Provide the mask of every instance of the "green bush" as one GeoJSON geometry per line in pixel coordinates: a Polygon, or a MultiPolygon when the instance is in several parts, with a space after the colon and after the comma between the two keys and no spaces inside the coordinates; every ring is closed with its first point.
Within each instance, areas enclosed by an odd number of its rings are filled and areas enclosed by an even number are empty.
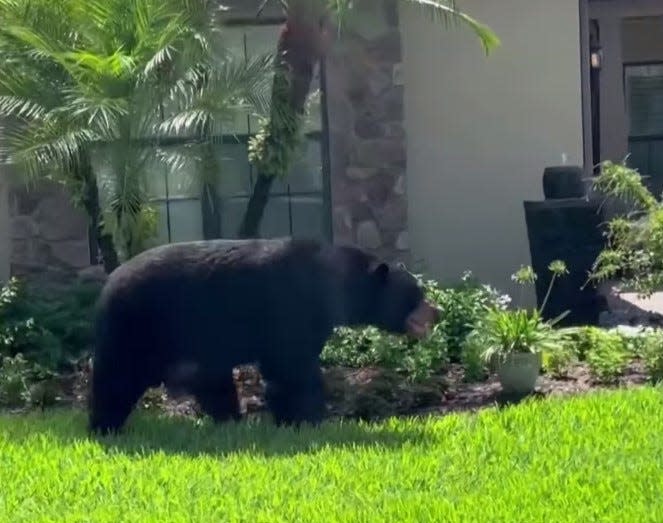
{"type": "Polygon", "coordinates": [[[0,406],[15,407],[21,407],[34,402],[38,398],[39,389],[36,384],[52,377],[52,373],[38,365],[25,359],[22,354],[18,353],[17,355],[12,357],[6,356],[0,360],[0,406]]]}
{"type": "Polygon", "coordinates": [[[415,275],[425,291],[426,297],[441,309],[443,319],[434,328],[432,334],[424,340],[409,340],[403,337],[390,335],[371,327],[359,329],[339,328],[326,345],[321,356],[323,364],[355,367],[376,366],[393,369],[403,373],[413,380],[422,380],[437,372],[444,370],[450,361],[457,362],[464,361],[462,350],[466,338],[478,321],[492,308],[504,309],[510,300],[508,296],[499,294],[496,290],[486,285],[481,285],[472,279],[471,273],[465,273],[459,285],[451,288],[442,288],[435,280],[425,280],[419,275],[415,275]]]}
{"type": "Polygon", "coordinates": [[[566,375],[570,366],[578,360],[577,352],[575,343],[565,338],[558,346],[544,350],[542,356],[543,368],[546,373],[554,377],[562,377],[566,375]]]}
{"type": "Polygon", "coordinates": [[[68,285],[41,287],[25,284],[13,278],[0,290],[0,355],[11,357],[21,354],[29,361],[54,371],[62,371],[67,369],[91,347],[93,338],[92,323],[95,302],[101,287],[95,283],[76,283],[68,285]]]}
{"type": "Polygon", "coordinates": [[[579,336],[577,348],[579,358],[587,362],[592,376],[600,382],[610,382],[616,380],[624,371],[629,361],[630,356],[622,337],[618,332],[604,330],[596,327],[586,327],[579,330],[579,336]]]}
{"type": "Polygon", "coordinates": [[[601,164],[601,174],[594,179],[594,185],[598,192],[625,202],[629,208],[628,213],[618,215],[608,222],[606,231],[607,245],[597,258],[590,276],[591,280],[598,282],[620,278],[626,287],[633,289],[643,296],[649,296],[663,287],[663,204],[648,189],[644,184],[640,173],[626,164],[607,161],[601,164]]]}
{"type": "Polygon", "coordinates": [[[481,335],[480,331],[474,330],[468,334],[463,342],[461,354],[461,362],[464,372],[464,380],[467,382],[477,382],[484,381],[488,378],[490,373],[489,366],[482,355],[486,345],[486,341],[481,335]]]}
{"type": "Polygon", "coordinates": [[[355,368],[368,367],[373,366],[391,369],[404,374],[413,381],[420,381],[430,376],[437,370],[444,368],[447,363],[447,352],[444,338],[439,331],[441,327],[437,325],[430,337],[424,340],[411,340],[404,337],[389,334],[372,327],[357,329],[343,327],[336,330],[334,334],[325,347],[321,355],[321,360],[324,365],[333,366],[345,366],[355,368]]]}
{"type": "Polygon", "coordinates": [[[485,317],[489,309],[499,309],[504,310],[510,302],[510,296],[502,294],[490,286],[478,283],[473,277],[471,272],[466,272],[458,285],[448,288],[442,288],[433,280],[425,282],[428,295],[441,309],[444,320],[444,336],[448,349],[450,361],[459,362],[463,361],[462,351],[467,337],[481,319],[485,317]]]}
{"type": "Polygon", "coordinates": [[[648,333],[640,337],[641,341],[640,348],[642,349],[640,354],[644,363],[646,369],[652,381],[657,382],[663,381],[663,331],[657,330],[648,333]]]}

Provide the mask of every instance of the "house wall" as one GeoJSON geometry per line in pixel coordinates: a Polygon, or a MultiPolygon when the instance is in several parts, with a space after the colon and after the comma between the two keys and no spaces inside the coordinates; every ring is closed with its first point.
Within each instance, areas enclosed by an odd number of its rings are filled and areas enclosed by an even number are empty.
{"type": "Polygon", "coordinates": [[[628,125],[623,84],[623,62],[630,61],[651,59],[653,55],[658,53],[661,44],[654,38],[648,38],[645,32],[633,37],[633,31],[624,31],[623,18],[663,16],[663,2],[659,0],[607,0],[595,1],[589,0],[589,18],[598,20],[600,28],[600,42],[603,52],[603,58],[600,76],[600,120],[601,160],[621,161],[628,154],[628,125]],[[640,44],[643,38],[647,38],[646,51],[640,44]],[[627,40],[623,39],[623,34],[627,34],[627,40]]]}
{"type": "Polygon", "coordinates": [[[443,280],[456,279],[468,268],[485,281],[512,291],[510,276],[519,266],[530,262],[523,206],[523,200],[542,199],[542,174],[545,167],[563,163],[583,165],[583,138],[580,51],[580,12],[578,0],[503,0],[499,2],[464,0],[461,5],[463,10],[491,27],[502,39],[502,46],[489,57],[485,56],[476,37],[465,27],[441,29],[417,9],[405,6],[401,9],[405,90],[405,115],[408,143],[407,189],[412,256],[422,261],[430,274],[443,280]]]}

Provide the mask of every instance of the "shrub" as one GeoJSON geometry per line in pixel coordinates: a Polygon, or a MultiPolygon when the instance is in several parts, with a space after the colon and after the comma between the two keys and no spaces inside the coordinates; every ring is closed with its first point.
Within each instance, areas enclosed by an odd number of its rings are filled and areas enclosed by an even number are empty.
{"type": "Polygon", "coordinates": [[[94,304],[99,292],[100,286],[95,283],[84,284],[80,283],[58,286],[46,286],[26,285],[13,277],[0,291],[0,355],[13,357],[20,353],[29,361],[54,371],[62,371],[69,368],[72,362],[80,358],[92,344],[92,323],[94,304]]]}
{"type": "Polygon", "coordinates": [[[657,330],[646,334],[640,337],[641,341],[641,356],[648,374],[653,382],[663,382],[663,331],[657,330]]]}
{"type": "Polygon", "coordinates": [[[653,328],[647,327],[620,326],[610,330],[612,332],[617,333],[621,338],[627,353],[632,356],[638,358],[642,358],[643,355],[644,345],[648,336],[654,332],[653,328]]]}
{"type": "Polygon", "coordinates": [[[447,355],[444,337],[440,333],[439,324],[427,339],[421,340],[411,340],[383,332],[373,327],[354,329],[344,327],[337,329],[326,345],[321,355],[321,360],[324,365],[335,366],[344,366],[357,368],[374,366],[388,368],[402,373],[412,380],[417,381],[423,380],[447,364],[447,355]]]}
{"type": "Polygon", "coordinates": [[[443,288],[434,280],[425,280],[419,275],[415,275],[425,291],[426,297],[442,310],[442,320],[434,328],[430,336],[422,340],[410,340],[384,333],[373,327],[359,329],[341,328],[336,331],[323,350],[321,357],[323,364],[353,367],[378,366],[399,371],[416,381],[422,380],[445,368],[449,361],[459,362],[463,360],[462,349],[466,338],[476,324],[486,313],[489,308],[504,309],[511,299],[506,295],[501,295],[494,289],[487,285],[481,285],[472,279],[471,273],[465,273],[459,285],[451,288],[443,288]]]}
{"type": "Polygon", "coordinates": [[[400,339],[384,333],[373,327],[359,329],[355,328],[342,327],[335,330],[334,334],[327,343],[321,355],[322,360],[324,364],[334,366],[362,367],[383,364],[389,365],[397,358],[397,353],[404,348],[400,339]]]}
{"type": "Polygon", "coordinates": [[[495,289],[488,285],[478,283],[473,277],[471,272],[466,272],[458,285],[448,288],[440,288],[437,282],[429,280],[424,283],[429,297],[440,307],[444,321],[444,336],[448,350],[450,361],[459,362],[463,361],[462,351],[467,337],[477,324],[486,314],[489,309],[506,309],[511,300],[507,294],[501,294],[495,289]]]}
{"type": "Polygon", "coordinates": [[[461,354],[461,361],[464,371],[464,380],[467,382],[474,382],[485,381],[489,375],[489,369],[487,364],[482,355],[486,342],[481,336],[481,333],[475,330],[468,334],[463,343],[461,354]]]}
{"type": "Polygon", "coordinates": [[[609,196],[621,199],[631,207],[628,214],[617,216],[609,221],[606,234],[607,238],[607,247],[599,254],[589,279],[598,282],[620,277],[626,285],[644,296],[649,296],[663,285],[663,204],[655,198],[642,182],[641,176],[637,170],[629,168],[625,163],[617,164],[608,161],[601,164],[601,175],[595,178],[594,184],[597,190],[609,196]]]}
{"type": "Polygon", "coordinates": [[[27,360],[20,353],[12,357],[7,356],[3,357],[0,362],[0,405],[10,407],[20,407],[33,402],[37,396],[38,388],[34,386],[39,382],[42,382],[53,375],[42,367],[27,360]]]}
{"type": "Polygon", "coordinates": [[[586,361],[589,366],[590,372],[595,379],[602,382],[610,382],[616,380],[624,371],[629,360],[629,355],[621,335],[617,332],[604,330],[596,327],[584,327],[580,332],[577,349],[580,358],[586,361]]]}
{"type": "Polygon", "coordinates": [[[542,356],[543,369],[548,374],[555,377],[561,377],[566,375],[570,366],[578,360],[576,348],[575,344],[570,339],[564,339],[556,347],[544,350],[542,356]]]}

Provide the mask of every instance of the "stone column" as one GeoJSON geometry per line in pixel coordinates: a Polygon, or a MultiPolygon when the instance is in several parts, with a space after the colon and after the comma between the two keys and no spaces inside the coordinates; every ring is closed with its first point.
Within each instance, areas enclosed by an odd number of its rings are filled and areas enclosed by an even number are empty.
{"type": "Polygon", "coordinates": [[[392,260],[409,261],[409,251],[407,225],[407,205],[405,177],[406,167],[406,138],[403,126],[404,112],[403,86],[395,82],[397,69],[401,61],[401,37],[399,27],[397,2],[392,0],[366,0],[357,4],[353,12],[343,24],[341,37],[327,59],[327,87],[330,141],[332,209],[334,241],[339,244],[354,244],[392,260]]]}
{"type": "Polygon", "coordinates": [[[88,219],[83,211],[73,207],[70,197],[62,187],[55,183],[43,182],[34,187],[17,184],[11,188],[9,197],[10,229],[12,248],[10,263],[12,275],[23,277],[29,276],[60,277],[70,277],[90,265],[90,257],[88,239],[88,219]]]}

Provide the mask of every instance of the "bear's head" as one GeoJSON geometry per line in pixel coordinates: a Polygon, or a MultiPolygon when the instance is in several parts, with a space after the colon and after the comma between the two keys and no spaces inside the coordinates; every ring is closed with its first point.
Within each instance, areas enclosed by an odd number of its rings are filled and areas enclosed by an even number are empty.
{"type": "Polygon", "coordinates": [[[368,308],[369,323],[381,329],[395,334],[408,335],[418,338],[422,338],[428,335],[433,327],[440,319],[440,310],[425,299],[424,291],[414,276],[406,271],[404,267],[396,266],[381,262],[370,265],[369,272],[372,305],[368,308]]]}

